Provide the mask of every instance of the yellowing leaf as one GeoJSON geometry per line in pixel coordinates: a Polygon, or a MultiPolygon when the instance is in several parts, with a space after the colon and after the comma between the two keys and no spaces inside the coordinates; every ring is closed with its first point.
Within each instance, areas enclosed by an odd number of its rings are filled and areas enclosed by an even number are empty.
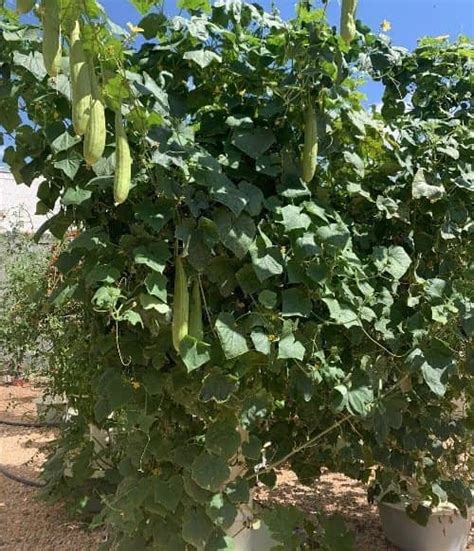
{"type": "Polygon", "coordinates": [[[129,22],[128,21],[127,25],[131,32],[137,34],[145,31],[144,30],[144,29],[129,22]]]}

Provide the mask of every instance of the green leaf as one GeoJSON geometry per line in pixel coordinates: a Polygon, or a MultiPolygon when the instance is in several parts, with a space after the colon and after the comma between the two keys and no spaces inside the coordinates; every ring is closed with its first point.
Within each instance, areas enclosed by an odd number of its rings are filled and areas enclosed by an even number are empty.
{"type": "Polygon", "coordinates": [[[74,205],[79,205],[88,200],[89,200],[92,195],[92,191],[82,188],[75,187],[73,188],[67,188],[61,200],[62,203],[67,206],[74,205]]]}
{"type": "Polygon", "coordinates": [[[266,333],[261,329],[255,329],[251,334],[251,339],[253,343],[255,350],[265,355],[269,355],[271,351],[271,344],[269,339],[266,333]]]}
{"type": "Polygon", "coordinates": [[[143,321],[139,313],[129,309],[120,315],[119,320],[122,321],[128,321],[132,326],[136,326],[139,325],[143,328],[144,326],[143,321]]]}
{"type": "Polygon", "coordinates": [[[164,507],[169,511],[173,513],[175,512],[181,500],[183,492],[183,485],[182,476],[175,475],[167,480],[161,478],[153,478],[152,483],[155,501],[164,507]]]}
{"type": "Polygon", "coordinates": [[[325,226],[319,227],[316,233],[317,237],[325,244],[329,245],[337,249],[341,250],[346,248],[350,242],[350,233],[348,229],[344,224],[340,223],[336,223],[325,226]]]}
{"type": "Polygon", "coordinates": [[[233,525],[237,516],[237,509],[234,504],[230,503],[226,498],[224,494],[215,494],[206,508],[206,511],[208,515],[217,526],[227,529],[233,525]]]}
{"type": "Polygon", "coordinates": [[[324,548],[333,551],[354,551],[355,547],[355,538],[353,534],[346,525],[342,517],[336,515],[329,517],[322,517],[320,521],[324,531],[324,535],[322,541],[324,548]]]}
{"type": "Polygon", "coordinates": [[[283,262],[280,251],[277,247],[265,247],[258,244],[259,239],[251,245],[249,250],[252,260],[253,267],[258,278],[262,282],[269,278],[283,273],[283,262]]]}
{"type": "Polygon", "coordinates": [[[208,362],[210,359],[209,345],[200,341],[195,338],[187,335],[180,343],[180,355],[188,371],[191,372],[208,362]]]}
{"type": "Polygon", "coordinates": [[[218,371],[212,371],[205,379],[200,394],[200,398],[203,402],[207,402],[213,400],[218,403],[223,403],[227,401],[235,390],[236,388],[236,383],[230,376],[218,371]]]}
{"type": "Polygon", "coordinates": [[[245,197],[246,201],[245,209],[250,215],[254,217],[259,215],[261,211],[264,198],[262,191],[254,185],[247,182],[241,182],[238,187],[245,197]]]}
{"type": "Polygon", "coordinates": [[[358,415],[365,417],[369,412],[374,398],[373,391],[366,386],[361,386],[353,388],[351,387],[348,392],[347,397],[348,401],[347,406],[348,410],[353,414],[358,415]]]}
{"type": "Polygon", "coordinates": [[[118,301],[121,296],[121,291],[119,288],[108,286],[104,286],[99,288],[93,296],[92,301],[99,309],[108,310],[110,311],[114,309],[118,301]]]}
{"type": "Polygon", "coordinates": [[[134,250],[134,261],[136,264],[145,265],[157,272],[161,273],[165,270],[166,262],[170,255],[167,245],[163,242],[148,245],[139,247],[134,250]]]}
{"type": "Polygon", "coordinates": [[[58,156],[56,161],[52,164],[55,168],[62,171],[70,180],[74,180],[79,170],[82,163],[82,158],[74,151],[68,151],[58,156]]]}
{"type": "Polygon", "coordinates": [[[172,218],[174,203],[170,201],[164,201],[162,200],[155,203],[152,203],[148,201],[141,204],[136,207],[135,214],[138,219],[143,221],[157,232],[160,232],[167,223],[172,218]]]}
{"type": "Polygon", "coordinates": [[[211,8],[209,0],[178,0],[177,5],[178,9],[184,9],[190,11],[196,11],[198,10],[206,12],[211,12],[211,8]]]}
{"type": "Polygon", "coordinates": [[[229,459],[237,453],[241,443],[241,439],[238,431],[237,430],[237,420],[234,416],[223,414],[210,426],[206,433],[205,437],[206,447],[209,451],[226,459],[229,459]]]}
{"type": "Polygon", "coordinates": [[[336,300],[331,298],[322,298],[323,302],[325,302],[328,307],[331,318],[338,324],[342,325],[347,328],[357,326],[361,326],[362,324],[357,315],[348,305],[342,304],[336,300]]]}
{"type": "Polygon", "coordinates": [[[290,289],[287,289],[282,292],[282,315],[288,317],[294,316],[307,317],[312,313],[312,302],[307,295],[302,289],[294,288],[290,289]]]}
{"type": "Polygon", "coordinates": [[[248,481],[244,478],[239,477],[227,486],[224,490],[229,500],[233,503],[241,503],[248,504],[250,497],[250,491],[248,481]]]}
{"type": "Polygon", "coordinates": [[[412,185],[412,195],[414,199],[427,198],[430,202],[434,202],[440,199],[445,193],[445,187],[441,184],[437,185],[432,185],[428,184],[425,174],[424,170],[420,168],[415,175],[412,185]]]}
{"type": "Polygon", "coordinates": [[[289,506],[275,505],[263,512],[262,517],[270,532],[273,538],[283,546],[283,549],[299,549],[298,541],[300,537],[303,538],[305,533],[302,529],[304,525],[305,521],[304,513],[294,506],[289,506]]]}
{"type": "Polygon", "coordinates": [[[310,217],[302,212],[302,208],[293,205],[289,205],[280,209],[280,213],[283,219],[282,223],[287,231],[290,231],[300,229],[307,229],[311,223],[310,217]]]}
{"type": "Polygon", "coordinates": [[[151,272],[153,273],[148,274],[145,280],[145,285],[148,293],[153,296],[159,299],[163,302],[167,302],[167,278],[162,274],[155,272],[151,272]]]}
{"type": "Polygon", "coordinates": [[[129,381],[124,378],[117,370],[111,368],[105,371],[104,371],[99,381],[100,387],[105,394],[110,406],[111,410],[120,408],[126,405],[132,398],[133,393],[129,381]]]}
{"type": "Polygon", "coordinates": [[[33,74],[37,80],[42,81],[47,75],[42,55],[39,51],[29,52],[28,56],[20,53],[21,52],[14,52],[13,56],[13,60],[15,64],[19,66],[24,68],[33,74]]]}
{"type": "Polygon", "coordinates": [[[69,149],[81,141],[81,137],[73,136],[67,131],[58,136],[51,142],[51,146],[54,153],[58,153],[69,149]]]}
{"type": "Polygon", "coordinates": [[[223,244],[233,252],[239,258],[243,258],[247,253],[255,237],[256,228],[252,218],[245,214],[241,214],[237,219],[233,218],[231,214],[222,210],[216,214],[215,221],[219,231],[220,238],[223,244]]]}
{"type": "Polygon", "coordinates": [[[363,178],[365,172],[364,163],[362,159],[356,153],[352,152],[344,152],[344,160],[351,165],[354,169],[355,173],[359,176],[363,178]]]}
{"type": "Polygon", "coordinates": [[[296,359],[302,361],[306,352],[305,348],[302,343],[296,340],[294,335],[291,333],[282,338],[279,342],[278,347],[278,359],[296,359]]]}
{"type": "Polygon", "coordinates": [[[218,532],[214,531],[208,541],[206,546],[205,551],[235,551],[234,538],[230,536],[223,535],[220,529],[218,532]]]}
{"type": "Polygon", "coordinates": [[[140,305],[142,306],[144,310],[154,310],[163,315],[170,314],[170,306],[164,303],[159,299],[154,296],[148,295],[142,292],[139,296],[140,305]]]}
{"type": "Polygon", "coordinates": [[[221,457],[217,457],[206,452],[202,452],[194,461],[192,465],[192,478],[200,487],[213,492],[218,492],[229,477],[230,471],[226,461],[221,457]]]}
{"type": "Polygon", "coordinates": [[[87,286],[92,285],[97,282],[102,282],[106,283],[111,284],[118,280],[121,274],[119,270],[115,267],[111,265],[107,264],[98,264],[88,271],[85,277],[85,282],[87,286]]]}
{"type": "Polygon", "coordinates": [[[163,0],[129,0],[141,14],[145,14],[146,13],[154,6],[161,6],[163,2],[163,0]]]}
{"type": "Polygon", "coordinates": [[[407,358],[407,362],[413,370],[420,370],[424,380],[433,393],[439,396],[443,396],[446,391],[446,385],[448,373],[454,370],[456,365],[454,359],[453,354],[448,346],[442,341],[438,339],[434,339],[429,345],[422,348],[418,348],[412,351],[407,358]]]}
{"type": "Polygon", "coordinates": [[[239,188],[228,178],[223,174],[215,173],[214,171],[212,180],[210,180],[210,193],[213,199],[226,206],[237,216],[243,211],[247,204],[247,197],[245,191],[239,188]]]}
{"type": "Polygon", "coordinates": [[[248,346],[245,337],[238,331],[232,314],[228,313],[221,313],[218,317],[215,326],[222,348],[227,359],[232,359],[248,352],[248,346]]]}
{"type": "MultiPolygon", "coordinates": [[[[143,31],[143,35],[146,40],[150,40],[156,37],[158,33],[163,26],[166,21],[166,17],[162,14],[152,12],[141,19],[138,25],[143,31]]],[[[119,91],[120,92],[122,91],[122,86],[120,86],[119,91]]],[[[119,98],[121,95],[120,93],[116,94],[119,98]]]]}
{"type": "Polygon", "coordinates": [[[183,56],[183,59],[190,60],[194,62],[202,68],[205,68],[209,65],[214,61],[219,63],[223,62],[221,56],[210,50],[200,49],[186,52],[183,56]]]}
{"type": "Polygon", "coordinates": [[[373,253],[374,263],[379,271],[389,273],[394,279],[398,280],[404,276],[411,264],[411,258],[401,246],[391,246],[390,248],[380,247],[375,247],[373,253]]]}
{"type": "Polygon", "coordinates": [[[264,153],[274,144],[276,140],[275,136],[271,130],[259,127],[258,128],[248,129],[243,129],[235,130],[232,137],[232,144],[252,158],[257,159],[264,153]]]}
{"type": "Polygon", "coordinates": [[[205,546],[213,531],[213,525],[203,509],[200,507],[194,507],[185,511],[182,523],[182,536],[185,541],[193,546],[197,549],[204,549],[205,546]]]}
{"type": "Polygon", "coordinates": [[[258,299],[260,303],[261,304],[266,308],[271,309],[275,308],[277,304],[277,298],[278,298],[277,294],[273,291],[268,290],[264,290],[259,294],[258,299]]]}

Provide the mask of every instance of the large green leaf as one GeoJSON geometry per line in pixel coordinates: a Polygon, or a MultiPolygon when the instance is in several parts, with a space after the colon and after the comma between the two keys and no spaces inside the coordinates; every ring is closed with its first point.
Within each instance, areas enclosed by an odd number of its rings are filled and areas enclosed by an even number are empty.
{"type": "Polygon", "coordinates": [[[221,313],[218,317],[215,326],[223,351],[227,359],[231,359],[246,353],[248,349],[247,343],[245,338],[239,331],[233,317],[230,313],[221,313]]]}
{"type": "Polygon", "coordinates": [[[146,246],[140,246],[134,250],[134,263],[144,265],[157,272],[161,273],[165,270],[166,262],[170,255],[167,245],[162,242],[161,243],[157,243],[146,246]]]}
{"type": "Polygon", "coordinates": [[[181,340],[180,345],[180,355],[188,371],[191,372],[205,364],[210,360],[209,345],[198,340],[188,335],[181,340]]]}
{"type": "Polygon", "coordinates": [[[306,352],[305,348],[302,343],[295,339],[295,336],[292,334],[288,334],[281,339],[278,345],[278,358],[283,359],[296,359],[302,361],[306,352]]]}
{"type": "Polygon", "coordinates": [[[257,127],[259,128],[245,129],[241,129],[235,130],[232,139],[233,145],[251,157],[255,159],[259,158],[264,153],[275,143],[275,137],[272,131],[268,129],[257,127]]]}
{"type": "Polygon", "coordinates": [[[166,480],[160,477],[152,479],[152,483],[155,501],[163,506],[168,510],[174,513],[176,510],[180,502],[183,491],[183,482],[181,476],[176,475],[166,480]]]}
{"type": "Polygon", "coordinates": [[[194,461],[192,465],[192,478],[201,488],[215,492],[219,491],[229,476],[230,470],[225,460],[221,457],[210,454],[206,452],[202,452],[194,461]]]}
{"type": "Polygon", "coordinates": [[[388,249],[384,247],[375,247],[373,253],[374,263],[380,272],[388,272],[394,279],[398,280],[404,276],[411,264],[411,259],[402,246],[393,246],[388,249]]]}

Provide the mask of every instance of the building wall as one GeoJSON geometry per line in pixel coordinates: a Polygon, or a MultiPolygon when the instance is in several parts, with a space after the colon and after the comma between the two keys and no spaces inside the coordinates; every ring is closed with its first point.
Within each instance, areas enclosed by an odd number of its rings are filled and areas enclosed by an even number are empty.
{"type": "Polygon", "coordinates": [[[36,205],[36,194],[40,181],[35,181],[29,188],[25,185],[17,185],[13,177],[9,171],[0,166],[0,234],[8,231],[15,227],[21,226],[21,230],[27,232],[35,232],[41,225],[46,220],[46,216],[39,216],[35,215],[36,205]]]}

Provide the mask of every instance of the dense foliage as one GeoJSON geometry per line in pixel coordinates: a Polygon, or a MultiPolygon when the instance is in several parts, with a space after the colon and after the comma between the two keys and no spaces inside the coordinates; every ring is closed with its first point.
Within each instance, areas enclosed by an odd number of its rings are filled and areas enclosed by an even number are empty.
{"type": "MultiPolygon", "coordinates": [[[[42,229],[61,239],[72,225],[80,231],[55,262],[62,280],[49,298],[50,309],[80,303],[88,353],[67,373],[82,383],[74,388],[79,413],[46,470],[55,486],[82,484],[93,472],[96,450],[80,435],[88,422],[113,430],[113,446],[101,453],[113,467],[107,471],[104,519],[113,526],[123,548],[231,549],[231,540],[224,533],[248,502],[255,483],[275,484],[275,468],[288,463],[303,482],[313,480],[324,466],[366,480],[375,467],[374,493],[388,498],[411,495],[418,520],[425,516],[420,501],[452,500],[464,513],[472,498],[463,469],[453,469],[468,443],[473,416],[454,418],[453,398],[472,397],[472,355],[467,345],[472,332],[472,251],[468,242],[472,232],[472,102],[469,84],[474,49],[468,40],[425,39],[413,53],[395,47],[360,24],[350,46],[326,23],[324,11],[302,6],[291,23],[240,1],[181,0],[191,17],[166,18],[154,1],[133,2],[147,15],[128,33],[110,22],[94,1],[61,0],[61,19],[66,37],[80,16],[86,53],[94,60],[106,109],[107,133],[104,156],[91,167],[84,162],[81,139],[72,131],[68,62],[63,56],[58,77],[47,78],[41,53],[41,30],[3,11],[1,42],[0,124],[15,141],[4,154],[19,184],[42,176],[37,212],[56,211],[42,229]],[[187,335],[175,350],[171,332],[176,256],[181,257],[189,287],[199,291],[204,310],[202,339],[187,335]],[[115,112],[121,109],[133,158],[132,190],[124,204],[114,206],[115,112]],[[306,184],[301,172],[306,106],[312,105],[317,119],[318,161],[314,178],[306,184]],[[386,86],[381,112],[366,112],[356,77],[363,71],[386,86]],[[73,477],[62,477],[73,463],[73,477]]],[[[261,513],[283,549],[316,548],[299,512],[274,510],[261,513]]]]}

